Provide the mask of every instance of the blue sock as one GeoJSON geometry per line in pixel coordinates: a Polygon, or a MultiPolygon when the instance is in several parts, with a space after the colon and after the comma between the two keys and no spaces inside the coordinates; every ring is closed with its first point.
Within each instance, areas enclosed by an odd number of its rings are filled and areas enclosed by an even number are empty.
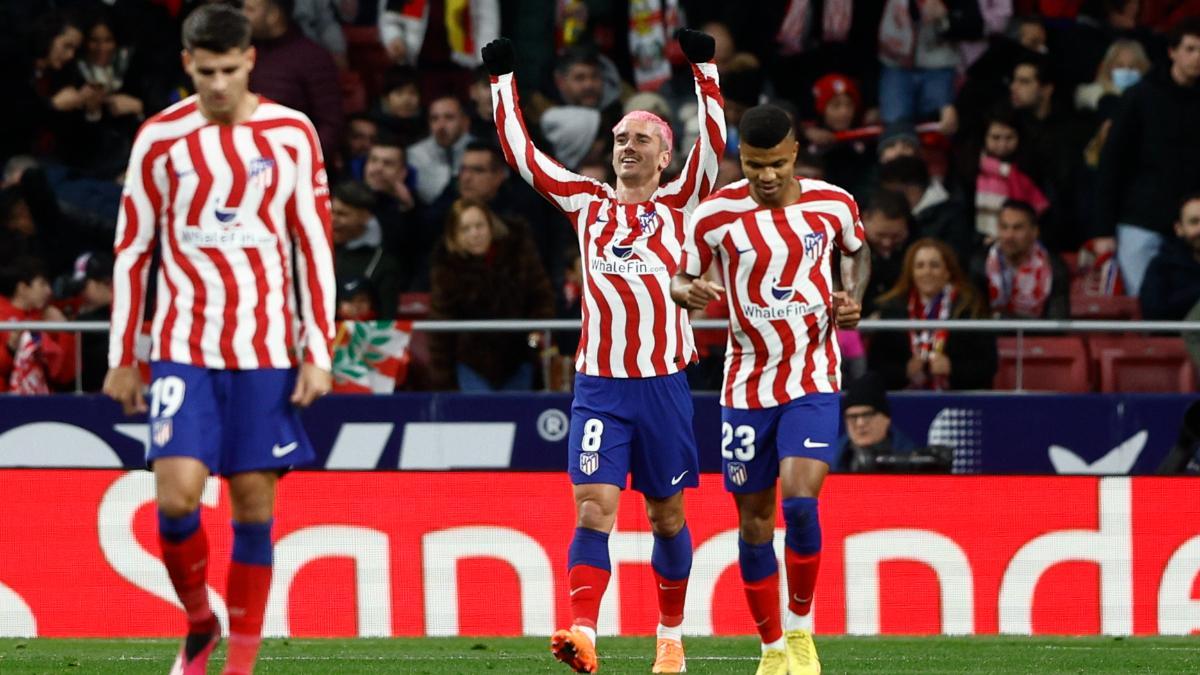
{"type": "Polygon", "coordinates": [[[195,511],[177,518],[167,516],[159,509],[158,514],[159,535],[170,543],[179,543],[191,537],[201,526],[199,506],[195,511]]]}
{"type": "Polygon", "coordinates": [[[686,579],[690,574],[693,554],[692,540],[686,522],[676,535],[668,538],[654,535],[651,563],[653,569],[665,579],[674,580],[686,579]]]}
{"type": "Polygon", "coordinates": [[[568,553],[568,569],[580,564],[592,566],[611,572],[611,568],[608,545],[609,534],[604,532],[582,527],[577,527],[570,545],[568,553]]]}
{"type": "Polygon", "coordinates": [[[785,540],[787,548],[798,554],[809,555],[819,552],[821,548],[821,533],[818,514],[818,500],[814,497],[794,497],[784,499],[782,503],[786,527],[786,535],[785,540]]]}
{"type": "Polygon", "coordinates": [[[234,536],[232,560],[240,563],[267,566],[272,565],[273,559],[271,536],[272,520],[261,523],[241,523],[236,521],[232,522],[234,536]]]}
{"type": "Polygon", "coordinates": [[[739,547],[739,565],[743,580],[747,582],[759,581],[778,573],[778,563],[772,542],[754,545],[747,542],[739,537],[738,543],[739,547]]]}

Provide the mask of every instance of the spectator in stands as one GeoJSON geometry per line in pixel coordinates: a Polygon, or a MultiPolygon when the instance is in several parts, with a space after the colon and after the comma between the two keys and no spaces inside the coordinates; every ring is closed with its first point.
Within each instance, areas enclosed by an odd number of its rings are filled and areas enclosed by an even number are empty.
{"type": "Polygon", "coordinates": [[[974,194],[975,216],[975,238],[985,246],[990,246],[996,238],[998,212],[1007,200],[1014,199],[1031,204],[1039,217],[1049,208],[1049,203],[1043,193],[1023,169],[1020,159],[1020,136],[1019,125],[1010,110],[1002,109],[993,113],[988,120],[982,145],[973,173],[974,181],[967,186],[974,194]]]}
{"type": "Polygon", "coordinates": [[[890,407],[883,378],[876,373],[869,372],[848,384],[843,393],[842,407],[845,433],[838,441],[839,452],[835,470],[844,472],[861,471],[877,457],[908,453],[916,448],[916,444],[902,432],[892,426],[890,407]]]}
{"type": "Polygon", "coordinates": [[[429,110],[429,137],[408,147],[408,162],[416,174],[416,195],[421,204],[428,205],[434,202],[450,182],[459,169],[464,149],[472,139],[468,132],[468,121],[463,104],[459,99],[451,96],[443,96],[432,101],[429,110]]]}
{"type": "Polygon", "coordinates": [[[1077,109],[1096,111],[1100,101],[1104,96],[1118,96],[1138,82],[1152,66],[1141,44],[1133,40],[1121,39],[1111,44],[1099,66],[1094,81],[1078,85],[1075,90],[1074,102],[1077,109]]]}
{"type": "Polygon", "coordinates": [[[812,89],[818,120],[805,125],[803,130],[811,152],[822,155],[825,163],[827,180],[861,197],[869,187],[870,171],[875,163],[876,155],[873,139],[853,136],[852,131],[860,126],[862,103],[858,85],[853,79],[837,73],[831,73],[817,80],[812,89]]]}
{"type": "Polygon", "coordinates": [[[1177,215],[1176,206],[1183,196],[1200,188],[1200,125],[1196,122],[1200,117],[1200,16],[1179,21],[1171,34],[1169,43],[1170,69],[1155,69],[1123,95],[1111,129],[1101,154],[1097,195],[1098,236],[1116,237],[1116,251],[1127,294],[1138,295],[1146,268],[1170,232],[1177,215]]]}
{"type": "MultiPolygon", "coordinates": [[[[113,297],[112,279],[113,267],[113,256],[107,251],[86,252],[77,259],[72,281],[79,290],[79,312],[74,318],[79,321],[101,321],[106,322],[110,320],[113,297]]],[[[80,351],[81,359],[82,389],[86,392],[100,392],[107,371],[108,351],[108,334],[102,333],[82,333],[80,351]]]]}
{"type": "Polygon", "coordinates": [[[373,286],[368,278],[355,276],[338,280],[336,319],[340,321],[370,321],[378,319],[377,303],[373,286]]]}
{"type": "Polygon", "coordinates": [[[395,281],[400,292],[428,289],[429,257],[441,228],[428,228],[423,210],[417,202],[410,187],[413,181],[406,162],[406,151],[389,132],[383,131],[370,148],[364,170],[364,182],[373,193],[375,204],[372,211],[382,230],[384,250],[399,263],[400,273],[395,281]]]}
{"type": "Polygon", "coordinates": [[[983,38],[983,20],[976,0],[928,0],[914,4],[906,0],[887,0],[879,28],[879,57],[882,67],[879,84],[880,115],[885,124],[903,120],[916,121],[939,120],[947,133],[952,133],[957,125],[953,106],[955,77],[960,61],[957,41],[983,38]]]}
{"type": "Polygon", "coordinates": [[[1161,49],[1161,43],[1158,37],[1145,28],[1139,25],[1138,16],[1142,2],[1138,0],[1100,0],[1084,3],[1077,20],[1061,29],[1052,41],[1065,88],[1073,93],[1077,85],[1092,81],[1111,44],[1118,39],[1129,39],[1140,43],[1148,52],[1153,53],[1161,49]]]}
{"type": "Polygon", "coordinates": [[[363,184],[355,182],[344,182],[337,185],[333,191],[332,214],[332,238],[334,245],[335,273],[342,278],[365,277],[378,292],[379,306],[379,318],[391,320],[394,316],[403,272],[394,258],[384,250],[380,221],[371,213],[376,203],[371,191],[363,184]]]}
{"type": "MultiPolygon", "coordinates": [[[[36,163],[19,171],[20,176],[16,183],[0,191],[0,265],[20,256],[37,257],[53,278],[70,270],[74,259],[80,250],[112,245],[112,231],[87,229],[61,211],[58,199],[48,183],[45,172],[36,163]]],[[[24,163],[19,157],[9,163],[24,163]]]]}
{"type": "Polygon", "coordinates": [[[998,214],[995,242],[972,261],[972,275],[978,288],[987,290],[988,303],[992,317],[1006,319],[1065,319],[1069,317],[1070,276],[1067,267],[1057,255],[1048,251],[1038,239],[1039,230],[1035,208],[1027,202],[1010,199],[1004,203],[998,214]]]}
{"type": "Polygon", "coordinates": [[[885,126],[877,143],[877,152],[878,164],[884,164],[898,157],[905,156],[921,157],[921,141],[912,124],[905,121],[901,121],[885,126]]]}
{"type": "Polygon", "coordinates": [[[1080,238],[1072,210],[1073,202],[1070,197],[1074,190],[1089,126],[1081,123],[1067,107],[1055,105],[1056,86],[1051,63],[1047,57],[1030,52],[1024,52],[1013,69],[1010,87],[1010,103],[1016,114],[1020,140],[1029,174],[1050,203],[1055,207],[1045,220],[1047,230],[1046,243],[1053,251],[1076,247],[1080,238]]]}
{"type": "Polygon", "coordinates": [[[21,55],[21,60],[5,69],[3,90],[6,96],[5,109],[5,132],[0,135],[0,157],[29,152],[46,157],[58,150],[71,148],[72,143],[83,138],[84,110],[99,110],[102,104],[102,93],[99,87],[84,86],[72,63],[82,42],[82,33],[74,20],[59,12],[49,12],[37,18],[30,28],[30,51],[21,55]]]}
{"type": "Polygon", "coordinates": [[[340,177],[363,181],[365,165],[371,146],[376,140],[379,130],[379,125],[369,114],[360,112],[348,116],[340,155],[338,157],[338,173],[340,177]]]}
{"type": "Polygon", "coordinates": [[[967,216],[967,210],[959,199],[953,197],[939,180],[931,177],[924,160],[913,156],[902,156],[888,162],[880,167],[879,182],[882,188],[902,193],[909,203],[914,227],[914,238],[933,237],[945,242],[953,248],[958,256],[969,256],[972,246],[972,228],[967,216]]]}
{"type": "MultiPolygon", "coordinates": [[[[957,390],[990,388],[997,366],[995,339],[989,334],[977,332],[954,332],[943,329],[926,329],[907,332],[881,332],[872,336],[868,351],[868,369],[881,373],[888,389],[957,390]]],[[[928,238],[915,241],[907,252],[900,278],[892,289],[878,299],[879,318],[916,320],[939,319],[979,319],[984,315],[977,293],[964,274],[954,251],[943,241],[928,238]]]]}
{"type": "Polygon", "coordinates": [[[249,85],[251,90],[271,100],[305,113],[311,119],[326,155],[331,154],[338,146],[344,117],[338,70],[332,56],[321,46],[305,36],[292,20],[294,0],[244,0],[243,10],[250,22],[256,58],[249,85]]]}
{"type": "Polygon", "coordinates": [[[619,85],[604,78],[605,66],[599,53],[590,47],[576,46],[563,51],[556,63],[554,80],[559,99],[557,103],[546,107],[537,120],[540,129],[554,149],[548,153],[572,171],[586,161],[603,157],[611,136],[606,132],[615,125],[623,114],[619,85]]]}
{"type": "MultiPolygon", "coordinates": [[[[20,394],[48,393],[52,388],[70,383],[75,377],[75,344],[73,334],[24,331],[0,332],[0,392],[9,391],[20,394]]],[[[0,269],[0,323],[11,321],[65,321],[66,317],[58,308],[50,304],[52,290],[46,273],[40,261],[30,257],[21,257],[0,269]]]]}
{"type": "Polygon", "coordinates": [[[878,190],[870,199],[862,213],[862,218],[872,256],[868,289],[864,295],[863,316],[870,316],[876,309],[876,300],[895,285],[901,274],[903,261],[909,244],[910,228],[910,208],[903,194],[889,190],[878,190]]]}
{"type": "Polygon", "coordinates": [[[475,70],[475,76],[468,89],[468,97],[471,103],[468,113],[469,121],[469,133],[475,138],[493,145],[500,145],[492,112],[492,102],[490,82],[490,75],[485,66],[481,66],[475,70]]]}
{"type": "Polygon", "coordinates": [[[468,0],[458,3],[459,8],[453,12],[449,2],[421,2],[409,0],[386,0],[379,2],[379,30],[380,40],[394,63],[410,65],[419,69],[422,92],[431,99],[463,90],[468,86],[474,68],[482,64],[479,48],[500,36],[500,0],[468,0]]]}
{"type": "Polygon", "coordinates": [[[1200,305],[1200,192],[1186,196],[1180,206],[1178,219],[1174,225],[1175,237],[1165,240],[1160,251],[1150,263],[1140,290],[1140,301],[1144,318],[1150,320],[1181,320],[1200,305]]]}
{"type": "MultiPolygon", "coordinates": [[[[432,277],[431,319],[528,319],[553,317],[555,311],[554,296],[548,279],[521,223],[507,225],[483,203],[462,199],[454,203],[446,222],[445,234],[435,254],[432,277]]],[[[461,332],[433,334],[430,341],[431,368],[436,389],[456,388],[465,391],[529,390],[534,386],[533,348],[538,334],[461,332]]]]}
{"type": "Polygon", "coordinates": [[[423,113],[420,90],[416,71],[413,67],[405,65],[392,66],[385,74],[383,90],[379,99],[372,109],[372,114],[379,125],[388,130],[406,147],[418,142],[428,134],[429,128],[423,113]]]}
{"type": "Polygon", "coordinates": [[[96,13],[83,28],[83,48],[76,62],[83,83],[103,90],[102,104],[99,109],[86,111],[87,132],[83,143],[73,148],[71,164],[99,177],[113,179],[123,173],[134,135],[148,112],[152,113],[157,108],[148,108],[147,104],[162,106],[165,102],[163,93],[151,91],[150,77],[146,72],[145,57],[118,39],[116,24],[106,13],[96,13]]]}
{"type": "Polygon", "coordinates": [[[306,37],[324,47],[329,53],[340,70],[348,69],[346,41],[341,26],[334,13],[333,4],[330,0],[294,0],[294,7],[291,15],[293,20],[306,37]]]}

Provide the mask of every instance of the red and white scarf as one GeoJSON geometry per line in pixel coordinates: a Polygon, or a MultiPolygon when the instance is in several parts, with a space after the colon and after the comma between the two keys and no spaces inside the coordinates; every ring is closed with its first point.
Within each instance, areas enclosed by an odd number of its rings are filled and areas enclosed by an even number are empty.
{"type": "Polygon", "coordinates": [[[8,384],[9,391],[15,394],[25,395],[48,394],[50,390],[47,380],[47,370],[41,349],[43,338],[42,334],[25,331],[20,334],[13,358],[12,369],[8,384]]]}
{"type": "Polygon", "coordinates": [[[639,91],[656,91],[670,78],[672,55],[677,59],[683,54],[672,53],[677,47],[676,41],[670,38],[683,24],[677,0],[633,0],[629,5],[629,50],[632,58],[635,84],[639,91]]]}
{"type": "MultiPolygon", "coordinates": [[[[776,37],[782,55],[791,55],[803,53],[809,31],[811,0],[789,0],[785,14],[776,37]]],[[[836,43],[846,41],[850,30],[853,17],[853,2],[849,0],[825,0],[819,42],[824,43],[836,43]]]]}
{"type": "Polygon", "coordinates": [[[992,312],[1026,318],[1040,318],[1050,294],[1053,278],[1053,269],[1047,250],[1036,241],[1034,249],[1024,262],[1014,267],[1000,251],[998,245],[992,245],[987,256],[985,268],[988,282],[988,294],[992,312]]]}
{"type": "MultiPolygon", "coordinates": [[[[908,318],[915,320],[948,320],[957,297],[957,292],[952,284],[947,284],[941,291],[927,302],[923,302],[915,286],[910,292],[908,303],[908,318]]],[[[945,329],[909,331],[911,352],[927,364],[933,355],[944,353],[949,331],[945,329]]],[[[942,390],[948,388],[949,382],[945,376],[932,376],[929,381],[933,389],[942,390]]]]}

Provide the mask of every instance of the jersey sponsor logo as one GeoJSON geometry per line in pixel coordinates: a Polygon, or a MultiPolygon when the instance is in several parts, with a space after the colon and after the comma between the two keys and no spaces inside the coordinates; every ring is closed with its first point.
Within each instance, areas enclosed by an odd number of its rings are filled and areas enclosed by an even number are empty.
{"type": "Polygon", "coordinates": [[[786,302],[792,298],[795,292],[795,289],[791,287],[782,287],[778,284],[778,279],[772,284],[771,291],[772,297],[777,300],[786,302]]]}
{"type": "Polygon", "coordinates": [[[740,486],[744,484],[748,480],[748,475],[744,462],[728,462],[727,469],[728,477],[733,484],[740,486]]]}
{"type": "Polygon", "coordinates": [[[180,244],[200,248],[239,249],[273,246],[276,240],[275,234],[265,231],[255,231],[239,229],[215,230],[204,230],[197,227],[189,227],[181,230],[179,234],[180,244]]]}
{"type": "Polygon", "coordinates": [[[778,306],[763,306],[747,302],[742,304],[742,310],[747,319],[778,320],[798,318],[822,311],[823,306],[818,304],[807,304],[797,301],[778,306]]]}
{"type": "Polygon", "coordinates": [[[608,256],[602,250],[600,256],[591,258],[589,267],[591,271],[606,274],[636,276],[660,274],[668,273],[667,266],[659,261],[643,261],[640,254],[634,253],[633,245],[625,246],[613,244],[608,249],[608,256]]]}
{"type": "Polygon", "coordinates": [[[230,225],[235,228],[238,225],[235,221],[239,211],[235,208],[228,208],[216,207],[214,210],[214,215],[217,221],[223,225],[230,225]]]}
{"type": "Polygon", "coordinates": [[[803,242],[805,254],[810,260],[818,260],[823,252],[826,237],[824,232],[816,232],[804,235],[803,242]]]}
{"type": "Polygon", "coordinates": [[[633,246],[619,246],[614,244],[611,249],[614,256],[623,260],[628,260],[632,257],[633,250],[633,246]]]}

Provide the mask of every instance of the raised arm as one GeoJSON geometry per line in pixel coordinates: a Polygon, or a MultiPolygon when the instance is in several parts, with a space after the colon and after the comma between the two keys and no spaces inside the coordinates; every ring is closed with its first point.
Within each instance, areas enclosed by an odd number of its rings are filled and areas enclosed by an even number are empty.
{"type": "Polygon", "coordinates": [[[491,75],[491,84],[494,120],[501,147],[507,162],[516,171],[536,190],[557,207],[568,214],[583,209],[594,197],[606,195],[606,188],[594,180],[571,172],[537,148],[530,137],[520,109],[513,69],[515,65],[515,56],[511,42],[506,38],[500,38],[483,47],[482,57],[491,75]]]}
{"type": "Polygon", "coordinates": [[[690,211],[713,191],[721,158],[725,152],[726,132],[723,106],[724,102],[720,91],[717,67],[711,61],[716,47],[713,38],[701,32],[685,29],[679,33],[679,44],[692,65],[698,109],[699,135],[690,151],[680,175],[657,191],[655,198],[674,208],[690,211]]]}

